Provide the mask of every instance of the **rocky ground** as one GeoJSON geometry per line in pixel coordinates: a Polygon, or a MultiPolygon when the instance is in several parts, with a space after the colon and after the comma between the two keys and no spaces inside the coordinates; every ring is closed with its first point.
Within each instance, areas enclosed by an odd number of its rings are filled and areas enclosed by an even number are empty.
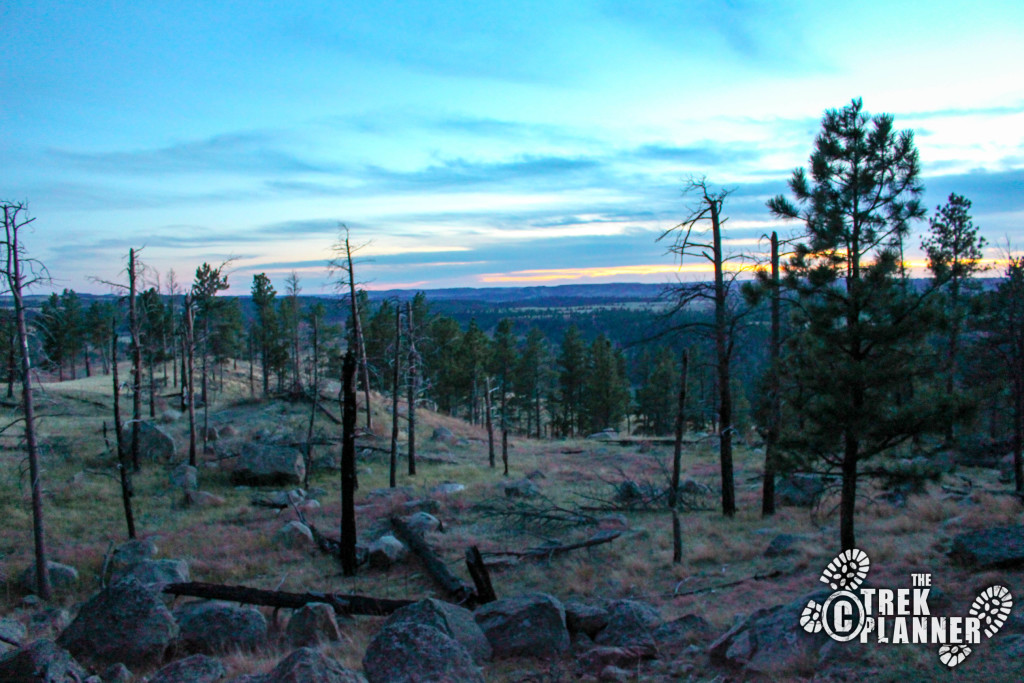
{"type": "Polygon", "coordinates": [[[672,564],[671,518],[665,507],[669,447],[599,438],[552,442],[513,438],[508,477],[489,465],[483,429],[422,410],[417,475],[407,476],[403,457],[397,488],[388,488],[389,402],[377,396],[374,429],[361,435],[357,513],[362,564],[355,578],[343,578],[337,561],[318,539],[337,537],[339,513],[338,428],[326,414],[317,417],[309,480],[302,451],[310,406],[300,402],[249,399],[246,369],[230,374],[210,409],[207,445],[196,468],[185,466],[187,421],[165,402],[142,430],[143,468],[134,480],[138,541],[127,542],[111,448],[109,377],[50,384],[41,393],[47,519],[55,597],[45,604],[32,594],[31,535],[26,482],[15,429],[3,433],[0,484],[5,523],[0,530],[0,566],[7,588],[0,600],[0,681],[278,681],[861,680],[1019,680],[1024,671],[1024,513],[1001,477],[1001,456],[976,469],[955,454],[932,464],[945,474],[920,489],[865,487],[858,515],[858,544],[872,560],[868,586],[909,588],[911,573],[929,573],[934,585],[927,601],[933,615],[965,615],[985,588],[1000,584],[1020,598],[1008,617],[954,669],[940,661],[938,646],[841,643],[800,627],[807,601],[823,602],[831,592],[818,579],[838,551],[835,499],[827,480],[799,475],[780,482],[781,511],[766,521],[759,516],[760,448],[740,448],[736,462],[740,513],[732,520],[717,514],[716,462],[712,439],[691,434],[685,451],[682,499],[683,562],[672,564]],[[324,597],[297,608],[275,608],[170,595],[162,588],[189,580],[324,597]],[[481,551],[498,599],[485,603],[457,590],[470,584],[464,553],[473,546],[481,551]],[[355,616],[331,595],[344,593],[409,602],[385,616],[355,616]],[[414,530],[458,585],[443,585],[409,546],[404,529],[414,530]]]}

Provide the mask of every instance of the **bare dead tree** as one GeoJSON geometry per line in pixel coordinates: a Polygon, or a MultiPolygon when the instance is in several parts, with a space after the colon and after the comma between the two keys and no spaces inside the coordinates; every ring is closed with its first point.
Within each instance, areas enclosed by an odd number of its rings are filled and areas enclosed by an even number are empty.
{"type": "Polygon", "coordinates": [[[492,469],[496,467],[495,450],[495,439],[492,415],[491,381],[489,375],[485,379],[485,407],[486,413],[485,420],[485,424],[488,436],[488,445],[489,465],[492,469]]]}
{"type": "Polygon", "coordinates": [[[347,295],[350,301],[350,312],[353,328],[353,336],[360,365],[364,392],[366,415],[366,429],[372,429],[372,414],[370,396],[370,382],[369,369],[359,311],[357,295],[357,282],[355,278],[353,254],[363,248],[366,244],[355,246],[351,245],[349,229],[343,222],[339,227],[340,231],[339,240],[332,248],[336,256],[329,261],[329,269],[333,272],[337,271],[343,274],[343,279],[337,283],[337,287],[347,289],[347,295]]]}
{"type": "Polygon", "coordinates": [[[356,480],[355,451],[356,401],[355,378],[355,358],[351,348],[346,353],[343,363],[342,392],[343,437],[342,442],[341,465],[341,522],[340,526],[341,560],[344,576],[355,576],[357,567],[356,546],[356,528],[354,506],[354,500],[356,480]]]}
{"type": "Polygon", "coordinates": [[[713,323],[695,322],[681,326],[702,329],[712,335],[715,343],[718,386],[719,447],[722,493],[722,511],[725,516],[733,516],[736,510],[732,442],[734,428],[730,363],[740,321],[752,311],[752,307],[740,308],[741,298],[734,295],[737,278],[743,270],[748,257],[741,252],[727,253],[723,245],[722,230],[727,219],[721,213],[730,190],[712,191],[705,178],[692,178],[683,193],[695,195],[696,200],[688,215],[681,223],[666,231],[658,239],[675,238],[669,249],[682,262],[688,259],[701,259],[713,265],[714,277],[712,282],[680,283],[675,290],[677,299],[674,310],[679,311],[698,301],[710,301],[714,307],[713,323]]]}
{"type": "Polygon", "coordinates": [[[183,351],[183,358],[185,362],[183,382],[184,386],[183,391],[189,418],[189,465],[195,467],[197,460],[197,444],[195,402],[194,359],[195,342],[194,338],[193,295],[189,293],[184,296],[183,307],[183,335],[182,339],[183,351]]]}
{"type": "Polygon", "coordinates": [[[28,216],[26,203],[0,202],[3,211],[4,231],[4,269],[2,273],[3,283],[11,294],[14,303],[17,337],[20,359],[20,379],[22,387],[22,405],[25,427],[25,437],[31,483],[31,500],[36,577],[36,589],[40,598],[47,600],[52,596],[47,561],[46,538],[42,502],[42,487],[33,398],[30,375],[31,365],[24,297],[24,292],[35,284],[49,279],[44,266],[36,260],[25,257],[25,248],[21,238],[22,233],[35,219],[28,216]]]}
{"type": "Polygon", "coordinates": [[[416,331],[413,313],[412,302],[407,302],[406,312],[407,335],[409,348],[408,355],[407,386],[407,408],[408,430],[407,448],[408,452],[408,474],[413,477],[416,473],[416,409],[416,400],[419,390],[419,380],[418,373],[419,357],[416,347],[416,331]]]}
{"type": "Polygon", "coordinates": [[[400,306],[396,301],[395,318],[395,329],[392,376],[392,422],[391,445],[389,468],[389,486],[394,489],[397,485],[396,471],[397,467],[399,424],[398,407],[400,400],[400,392],[401,328],[402,315],[400,306]]]}
{"type": "Polygon", "coordinates": [[[779,260],[779,241],[777,231],[771,233],[771,327],[770,360],[768,390],[770,395],[769,422],[765,435],[765,461],[762,497],[762,516],[766,517],[775,514],[775,481],[777,453],[781,430],[780,364],[781,348],[781,298],[779,260]]]}
{"type": "Polygon", "coordinates": [[[136,532],[131,499],[133,495],[133,489],[129,459],[126,456],[122,433],[123,426],[120,410],[120,386],[118,374],[118,367],[116,322],[111,321],[111,345],[114,424],[115,429],[119,476],[122,493],[122,500],[129,539],[136,539],[136,532]]]}
{"type": "Polygon", "coordinates": [[[672,515],[673,541],[673,562],[679,564],[682,560],[682,540],[681,525],[677,508],[681,474],[682,444],[685,422],[685,407],[688,376],[689,354],[685,349],[682,354],[680,379],[675,426],[675,434],[673,458],[673,465],[669,496],[669,505],[672,515]]]}
{"type": "MultiPolygon", "coordinates": [[[[313,435],[315,419],[319,406],[319,316],[314,312],[311,316],[312,333],[311,338],[313,354],[311,380],[311,408],[307,431],[305,454],[306,461],[304,486],[308,491],[313,463],[312,451],[313,445],[313,435]]],[[[250,387],[252,385],[250,371],[250,387]]]]}
{"type": "Polygon", "coordinates": [[[137,308],[137,281],[138,271],[137,267],[135,249],[130,249],[128,266],[129,310],[129,324],[131,339],[132,365],[132,381],[133,401],[131,457],[133,470],[137,472],[141,470],[140,455],[141,388],[142,376],[142,362],[140,336],[140,323],[137,308]]]}

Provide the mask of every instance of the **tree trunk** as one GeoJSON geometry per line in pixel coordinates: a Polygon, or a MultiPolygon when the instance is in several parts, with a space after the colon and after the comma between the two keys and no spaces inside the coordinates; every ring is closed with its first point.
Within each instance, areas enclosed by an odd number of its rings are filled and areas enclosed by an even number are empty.
{"type": "Polygon", "coordinates": [[[397,478],[396,474],[397,468],[399,425],[398,412],[400,397],[401,321],[401,309],[396,305],[395,316],[395,329],[391,394],[392,394],[392,421],[391,444],[389,468],[389,484],[391,488],[397,487],[397,478]]]}
{"type": "Polygon", "coordinates": [[[772,279],[771,300],[771,328],[769,382],[770,408],[769,423],[765,440],[765,458],[762,500],[762,516],[766,517],[775,514],[775,485],[777,446],[781,430],[780,363],[781,344],[779,251],[777,232],[772,232],[771,239],[771,275],[772,279]]]}
{"type": "Polygon", "coordinates": [[[129,539],[136,539],[136,534],[131,499],[133,495],[130,464],[126,456],[122,435],[123,426],[120,413],[119,384],[117,362],[117,342],[116,323],[112,320],[111,327],[111,350],[113,377],[113,404],[119,476],[122,493],[122,500],[129,539]]]}
{"type": "Polygon", "coordinates": [[[413,477],[416,473],[416,399],[419,390],[418,381],[418,356],[415,343],[415,323],[413,319],[412,306],[411,302],[407,302],[406,314],[407,320],[407,332],[409,346],[407,378],[408,390],[407,402],[408,434],[408,475],[413,477]]]}
{"type": "Polygon", "coordinates": [[[277,608],[297,609],[307,604],[322,602],[331,605],[337,615],[386,616],[414,602],[410,600],[383,599],[357,595],[308,592],[309,593],[292,593],[251,588],[243,586],[222,585],[196,582],[166,584],[161,592],[169,594],[258,605],[277,608]]]}
{"type": "Polygon", "coordinates": [[[488,445],[489,465],[492,469],[496,467],[495,454],[495,446],[494,431],[492,417],[492,410],[491,387],[490,376],[485,378],[485,407],[486,413],[485,420],[485,424],[488,436],[488,445]]]}
{"type": "Polygon", "coordinates": [[[312,324],[313,365],[311,381],[312,393],[312,406],[308,425],[305,456],[306,462],[304,486],[308,491],[311,474],[313,468],[312,443],[315,419],[319,406],[319,354],[318,319],[313,315],[312,324]]]}
{"type": "Polygon", "coordinates": [[[732,437],[732,408],[730,362],[730,345],[727,312],[726,288],[724,281],[722,240],[718,203],[712,199],[710,206],[713,234],[715,278],[715,338],[718,372],[720,456],[723,515],[731,517],[736,512],[733,470],[732,437]]]}
{"type": "Polygon", "coordinates": [[[356,473],[355,454],[355,432],[357,412],[355,382],[355,360],[353,352],[350,348],[346,353],[343,364],[342,395],[343,432],[341,462],[341,532],[340,539],[342,568],[345,576],[355,576],[357,567],[356,546],[356,529],[354,505],[355,477],[356,473]]]}
{"type": "Polygon", "coordinates": [[[139,336],[139,323],[136,298],[137,290],[137,277],[135,255],[135,250],[130,248],[128,273],[129,279],[129,323],[131,338],[132,362],[132,383],[133,395],[131,460],[134,471],[138,472],[141,468],[139,451],[140,447],[141,397],[142,368],[141,347],[139,336]]]}
{"type": "Polygon", "coordinates": [[[508,465],[509,465],[508,450],[508,430],[503,428],[502,435],[502,456],[504,472],[504,476],[508,476],[509,472],[508,465]]]}
{"type": "Polygon", "coordinates": [[[854,520],[858,471],[859,449],[859,442],[852,434],[846,433],[844,440],[844,454],[841,468],[842,482],[840,505],[840,532],[841,550],[847,550],[855,548],[854,520]]]}
{"type": "Polygon", "coordinates": [[[28,222],[18,223],[18,207],[4,206],[4,224],[6,235],[6,267],[4,271],[14,303],[18,347],[20,351],[20,378],[22,386],[22,398],[25,423],[25,438],[29,465],[35,565],[36,569],[36,589],[40,598],[48,601],[52,595],[48,569],[42,501],[43,495],[37,438],[34,419],[34,405],[30,375],[31,367],[25,309],[23,297],[24,278],[22,269],[18,230],[28,222]]]}
{"type": "Polygon", "coordinates": [[[189,465],[195,467],[197,460],[197,447],[195,410],[194,371],[194,334],[192,300],[191,295],[186,295],[184,301],[183,324],[184,322],[183,351],[183,358],[185,362],[185,392],[187,396],[185,400],[189,419],[189,465]]]}
{"type": "Polygon", "coordinates": [[[675,423],[675,433],[672,476],[668,504],[670,509],[675,510],[678,503],[678,493],[681,475],[682,441],[685,425],[685,411],[687,380],[689,360],[689,353],[684,349],[681,360],[680,388],[678,393],[677,408],[675,423]]]}

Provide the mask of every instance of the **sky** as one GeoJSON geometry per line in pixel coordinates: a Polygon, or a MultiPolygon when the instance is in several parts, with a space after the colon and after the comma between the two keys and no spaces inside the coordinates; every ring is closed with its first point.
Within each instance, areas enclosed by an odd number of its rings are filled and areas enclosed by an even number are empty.
{"type": "MultiPolygon", "coordinates": [[[[767,231],[794,232],[799,227],[771,219],[764,201],[783,192],[793,168],[806,165],[823,113],[862,97],[867,112],[893,114],[897,128],[914,131],[929,210],[955,191],[968,197],[994,259],[1001,247],[1024,245],[1024,6],[1019,0],[959,2],[710,1],[516,1],[234,2],[62,2],[3,0],[0,21],[6,29],[0,62],[0,200],[27,201],[36,220],[25,244],[54,276],[53,288],[102,293],[100,281],[119,279],[130,247],[140,248],[152,282],[167,286],[169,270],[186,286],[200,263],[226,264],[232,294],[247,293],[255,273],[266,272],[280,292],[293,270],[307,295],[333,291],[327,264],[343,223],[358,246],[357,278],[371,289],[548,285],[605,282],[657,282],[702,275],[698,263],[680,265],[657,238],[684,219],[693,200],[681,192],[693,176],[732,191],[725,204],[727,243],[757,252],[767,231]]],[[[920,261],[921,222],[907,255],[920,261]]]]}

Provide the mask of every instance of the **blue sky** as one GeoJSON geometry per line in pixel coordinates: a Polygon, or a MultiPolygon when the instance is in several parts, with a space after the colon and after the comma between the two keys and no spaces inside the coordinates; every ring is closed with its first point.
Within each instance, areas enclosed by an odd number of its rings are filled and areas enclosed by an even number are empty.
{"type": "Polygon", "coordinates": [[[6,97],[0,107],[0,199],[27,200],[37,221],[27,246],[56,276],[55,287],[102,292],[89,278],[115,279],[129,247],[144,247],[143,258],[165,281],[169,268],[187,283],[200,263],[230,259],[232,293],[246,292],[255,272],[268,272],[280,291],[287,272],[298,271],[306,294],[330,290],[325,266],[342,221],[365,247],[358,273],[373,288],[519,285],[672,279],[675,263],[655,238],[687,214],[681,189],[692,174],[735,190],[726,206],[729,240],[746,249],[770,229],[788,229],[769,218],[763,202],[784,189],[791,170],[806,163],[822,113],[862,96],[866,111],[894,114],[897,127],[915,130],[930,209],[955,190],[973,199],[975,220],[992,244],[1024,241],[1024,2],[649,2],[216,2],[5,2],[0,8],[5,37],[0,73],[6,97]]]}

